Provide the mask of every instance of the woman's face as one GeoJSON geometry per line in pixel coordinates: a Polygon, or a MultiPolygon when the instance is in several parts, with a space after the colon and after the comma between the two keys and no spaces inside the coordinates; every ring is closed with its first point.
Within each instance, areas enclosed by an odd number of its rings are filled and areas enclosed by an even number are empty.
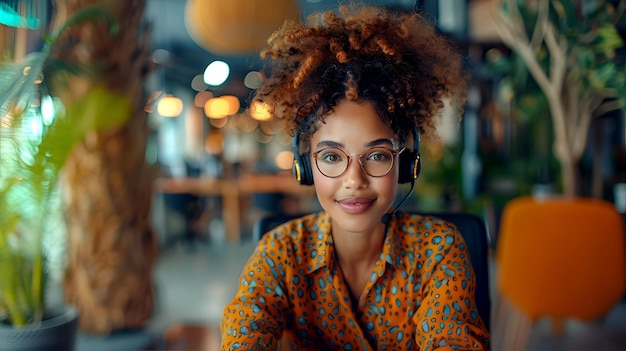
{"type": "MultiPolygon", "coordinates": [[[[333,178],[323,175],[317,167],[315,157],[310,158],[317,197],[321,205],[330,215],[332,219],[333,233],[344,232],[371,232],[377,229],[383,230],[384,226],[381,222],[381,218],[390,208],[395,197],[398,185],[398,157],[394,156],[392,169],[384,176],[374,177],[365,173],[359,162],[359,155],[363,154],[375,147],[397,150],[399,146],[392,130],[381,121],[372,105],[368,102],[357,102],[344,100],[335,107],[333,112],[326,117],[325,121],[312,136],[310,148],[312,155],[321,150],[331,147],[341,149],[348,155],[353,155],[350,164],[343,174],[333,178]]],[[[326,162],[328,168],[338,161],[334,154],[318,153],[318,163],[326,162]]],[[[380,156],[376,152],[368,158],[372,162],[379,162],[380,156]]]]}

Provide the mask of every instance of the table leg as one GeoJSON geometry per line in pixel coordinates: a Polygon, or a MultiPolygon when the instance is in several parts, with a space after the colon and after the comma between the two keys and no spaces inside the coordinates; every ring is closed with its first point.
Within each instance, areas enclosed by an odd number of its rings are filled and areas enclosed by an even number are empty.
{"type": "Polygon", "coordinates": [[[222,214],[224,222],[225,233],[226,241],[236,243],[240,241],[240,224],[241,220],[240,207],[240,194],[236,182],[227,181],[223,183],[222,196],[222,214]]]}

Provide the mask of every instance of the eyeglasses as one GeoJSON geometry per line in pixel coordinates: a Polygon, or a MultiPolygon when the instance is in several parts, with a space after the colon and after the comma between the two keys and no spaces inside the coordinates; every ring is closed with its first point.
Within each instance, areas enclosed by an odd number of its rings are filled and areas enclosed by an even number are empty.
{"type": "Polygon", "coordinates": [[[375,147],[368,149],[365,153],[358,155],[354,154],[348,155],[343,149],[331,147],[322,149],[315,152],[311,155],[315,160],[316,168],[325,176],[331,178],[335,178],[343,175],[350,165],[354,157],[358,157],[359,162],[362,169],[367,175],[374,177],[382,177],[388,174],[394,165],[394,158],[406,149],[394,150],[383,147],[375,147]]]}

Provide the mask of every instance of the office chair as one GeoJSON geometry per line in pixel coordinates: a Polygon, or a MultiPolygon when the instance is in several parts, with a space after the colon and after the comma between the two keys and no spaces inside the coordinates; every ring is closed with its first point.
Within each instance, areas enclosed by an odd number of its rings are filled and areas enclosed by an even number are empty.
{"type": "MultiPolygon", "coordinates": [[[[197,223],[202,217],[207,207],[206,200],[203,196],[190,193],[164,193],[163,198],[164,204],[167,211],[171,211],[171,214],[178,216],[183,220],[183,226],[180,232],[173,235],[168,235],[163,246],[168,247],[173,246],[180,242],[189,250],[193,250],[195,242],[203,243],[207,243],[207,237],[201,232],[196,229],[197,223]]],[[[201,169],[188,162],[185,162],[185,168],[187,177],[196,178],[201,176],[201,169]]]]}
{"type": "Polygon", "coordinates": [[[525,350],[532,327],[540,318],[546,318],[553,322],[552,330],[555,335],[564,333],[564,320],[568,318],[589,321],[603,316],[623,298],[626,287],[626,267],[624,243],[624,230],[621,218],[612,203],[589,198],[570,198],[558,197],[536,198],[525,196],[511,201],[504,207],[496,252],[496,289],[498,296],[497,327],[507,326],[502,334],[503,350],[525,350]],[[501,308],[499,303],[506,303],[507,308],[501,308]]]}
{"type": "MultiPolygon", "coordinates": [[[[466,213],[450,213],[435,213],[423,214],[434,216],[455,224],[465,240],[469,251],[470,257],[476,276],[476,284],[475,299],[478,311],[487,328],[490,329],[491,309],[491,304],[489,282],[489,273],[488,256],[489,252],[488,235],[485,224],[478,216],[466,213]]],[[[302,216],[303,214],[292,215],[286,214],[273,214],[262,218],[256,222],[253,228],[253,239],[257,241],[267,232],[279,225],[288,221],[288,220],[302,216]]]]}

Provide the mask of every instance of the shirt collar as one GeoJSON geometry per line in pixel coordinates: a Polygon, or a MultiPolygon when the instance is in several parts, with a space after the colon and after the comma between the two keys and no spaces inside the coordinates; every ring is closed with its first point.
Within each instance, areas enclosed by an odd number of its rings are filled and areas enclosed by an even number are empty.
{"type": "Polygon", "coordinates": [[[321,211],[316,217],[309,226],[305,230],[309,231],[310,235],[309,236],[310,240],[303,246],[303,258],[306,263],[306,274],[309,274],[321,268],[329,266],[333,261],[334,251],[333,239],[331,233],[331,226],[330,217],[326,211],[321,211]]]}
{"type": "MultiPolygon", "coordinates": [[[[312,240],[306,244],[303,250],[303,258],[307,261],[306,268],[306,274],[312,273],[323,267],[333,268],[331,266],[334,261],[334,250],[333,239],[331,233],[330,217],[327,212],[321,211],[308,229],[310,231],[312,240]]],[[[398,217],[395,216],[386,227],[385,240],[380,258],[385,262],[385,267],[392,267],[397,270],[404,270],[406,267],[405,262],[401,259],[407,254],[402,252],[403,243],[402,236],[398,234],[400,225],[398,217]]],[[[377,274],[381,275],[385,272],[382,270],[377,274]]]]}
{"type": "Polygon", "coordinates": [[[405,241],[403,237],[403,230],[407,230],[401,227],[406,224],[406,220],[401,220],[400,216],[394,216],[387,226],[386,229],[384,246],[381,253],[381,257],[386,263],[386,267],[392,267],[397,270],[403,271],[407,268],[405,262],[402,258],[407,256],[408,252],[404,252],[405,241]]]}

